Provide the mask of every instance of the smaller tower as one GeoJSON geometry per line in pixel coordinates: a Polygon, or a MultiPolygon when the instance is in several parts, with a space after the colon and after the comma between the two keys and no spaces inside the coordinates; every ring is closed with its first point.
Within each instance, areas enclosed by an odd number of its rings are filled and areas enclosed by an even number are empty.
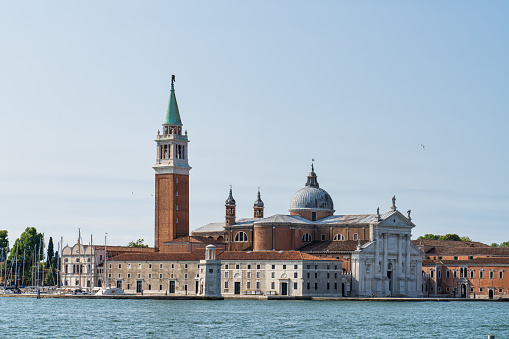
{"type": "Polygon", "coordinates": [[[236,222],[236,203],[234,198],[233,197],[232,192],[232,188],[230,187],[229,195],[225,203],[226,211],[225,222],[226,220],[225,227],[228,227],[235,224],[236,222]]]}
{"type": "Polygon", "coordinates": [[[264,212],[264,204],[262,200],[261,201],[260,189],[258,189],[257,199],[254,203],[254,218],[263,218],[264,212]]]}
{"type": "Polygon", "coordinates": [[[205,255],[205,260],[200,260],[200,269],[199,276],[200,288],[199,295],[207,297],[221,297],[221,261],[216,259],[216,246],[209,244],[211,245],[206,246],[205,255]]]}

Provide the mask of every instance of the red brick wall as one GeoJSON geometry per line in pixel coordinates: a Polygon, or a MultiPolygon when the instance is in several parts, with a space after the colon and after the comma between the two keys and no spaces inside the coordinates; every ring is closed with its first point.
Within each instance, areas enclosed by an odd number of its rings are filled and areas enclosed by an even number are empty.
{"type": "Polygon", "coordinates": [[[189,235],[189,176],[181,174],[156,174],[155,183],[155,247],[158,252],[162,247],[162,243],[166,242],[189,235]]]}

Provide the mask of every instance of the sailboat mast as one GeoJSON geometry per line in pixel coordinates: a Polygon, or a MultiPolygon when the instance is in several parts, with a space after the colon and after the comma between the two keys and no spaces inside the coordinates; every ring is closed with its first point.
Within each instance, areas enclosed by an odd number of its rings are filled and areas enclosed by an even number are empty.
{"type": "Polygon", "coordinates": [[[14,285],[16,289],[17,286],[17,281],[18,265],[18,245],[17,243],[16,250],[15,267],[15,276],[14,285]]]}
{"type": "Polygon", "coordinates": [[[60,272],[59,276],[60,278],[60,282],[59,287],[63,286],[62,281],[62,273],[64,270],[62,266],[63,242],[63,236],[61,236],[60,249],[59,266],[60,272]]]}
{"type": "Polygon", "coordinates": [[[79,287],[80,291],[82,287],[81,280],[81,238],[80,227],[79,229],[78,246],[78,254],[79,258],[78,258],[79,263],[78,267],[79,279],[79,287]]]}
{"type": "Polygon", "coordinates": [[[104,288],[107,288],[107,232],[105,235],[105,253],[104,270],[104,284],[105,284],[104,288]]]}
{"type": "Polygon", "coordinates": [[[90,293],[92,292],[93,284],[93,279],[92,281],[93,275],[92,276],[93,264],[93,251],[92,242],[93,240],[92,235],[91,233],[90,242],[90,263],[89,267],[90,275],[90,293]]]}
{"type": "Polygon", "coordinates": [[[23,271],[22,278],[22,286],[24,286],[25,281],[24,283],[25,277],[24,279],[25,272],[24,267],[25,269],[25,254],[26,250],[24,247],[23,255],[22,264],[23,269],[22,273],[23,271]]]}
{"type": "Polygon", "coordinates": [[[43,266],[42,267],[42,285],[44,288],[45,283],[44,274],[44,254],[43,250],[44,244],[44,234],[43,232],[42,240],[42,244],[43,246],[41,247],[42,255],[43,266]]]}

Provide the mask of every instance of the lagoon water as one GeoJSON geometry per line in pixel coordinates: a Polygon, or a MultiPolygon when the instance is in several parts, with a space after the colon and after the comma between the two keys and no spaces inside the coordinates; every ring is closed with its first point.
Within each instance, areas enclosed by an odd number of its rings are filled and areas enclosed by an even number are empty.
{"type": "Polygon", "coordinates": [[[499,338],[509,338],[509,303],[501,302],[386,302],[360,301],[289,301],[242,300],[207,301],[175,300],[38,299],[32,298],[0,298],[0,336],[26,338],[92,337],[139,338],[195,338],[208,337],[237,338],[269,337],[308,338],[315,337],[328,338],[485,338],[491,333],[499,338]]]}

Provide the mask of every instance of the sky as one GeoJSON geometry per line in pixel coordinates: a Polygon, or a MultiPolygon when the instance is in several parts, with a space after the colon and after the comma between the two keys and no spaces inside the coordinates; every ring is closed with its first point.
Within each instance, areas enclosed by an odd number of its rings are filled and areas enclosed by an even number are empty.
{"type": "Polygon", "coordinates": [[[84,239],[102,243],[107,232],[109,245],[124,245],[139,238],[154,246],[154,190],[155,138],[165,115],[172,74],[176,76],[175,88],[182,121],[189,135],[190,191],[190,230],[224,219],[224,204],[231,184],[237,204],[237,217],[251,217],[258,186],[265,204],[265,215],[287,214],[292,195],[304,186],[313,159],[320,186],[332,196],[336,215],[388,212],[395,194],[399,211],[412,210],[413,238],[429,233],[440,234],[454,233],[487,243],[509,241],[509,132],[509,3],[505,1],[382,1],[86,1],[0,1],[0,229],[8,229],[11,243],[29,226],[69,245],[77,241],[79,227],[84,239]]]}

